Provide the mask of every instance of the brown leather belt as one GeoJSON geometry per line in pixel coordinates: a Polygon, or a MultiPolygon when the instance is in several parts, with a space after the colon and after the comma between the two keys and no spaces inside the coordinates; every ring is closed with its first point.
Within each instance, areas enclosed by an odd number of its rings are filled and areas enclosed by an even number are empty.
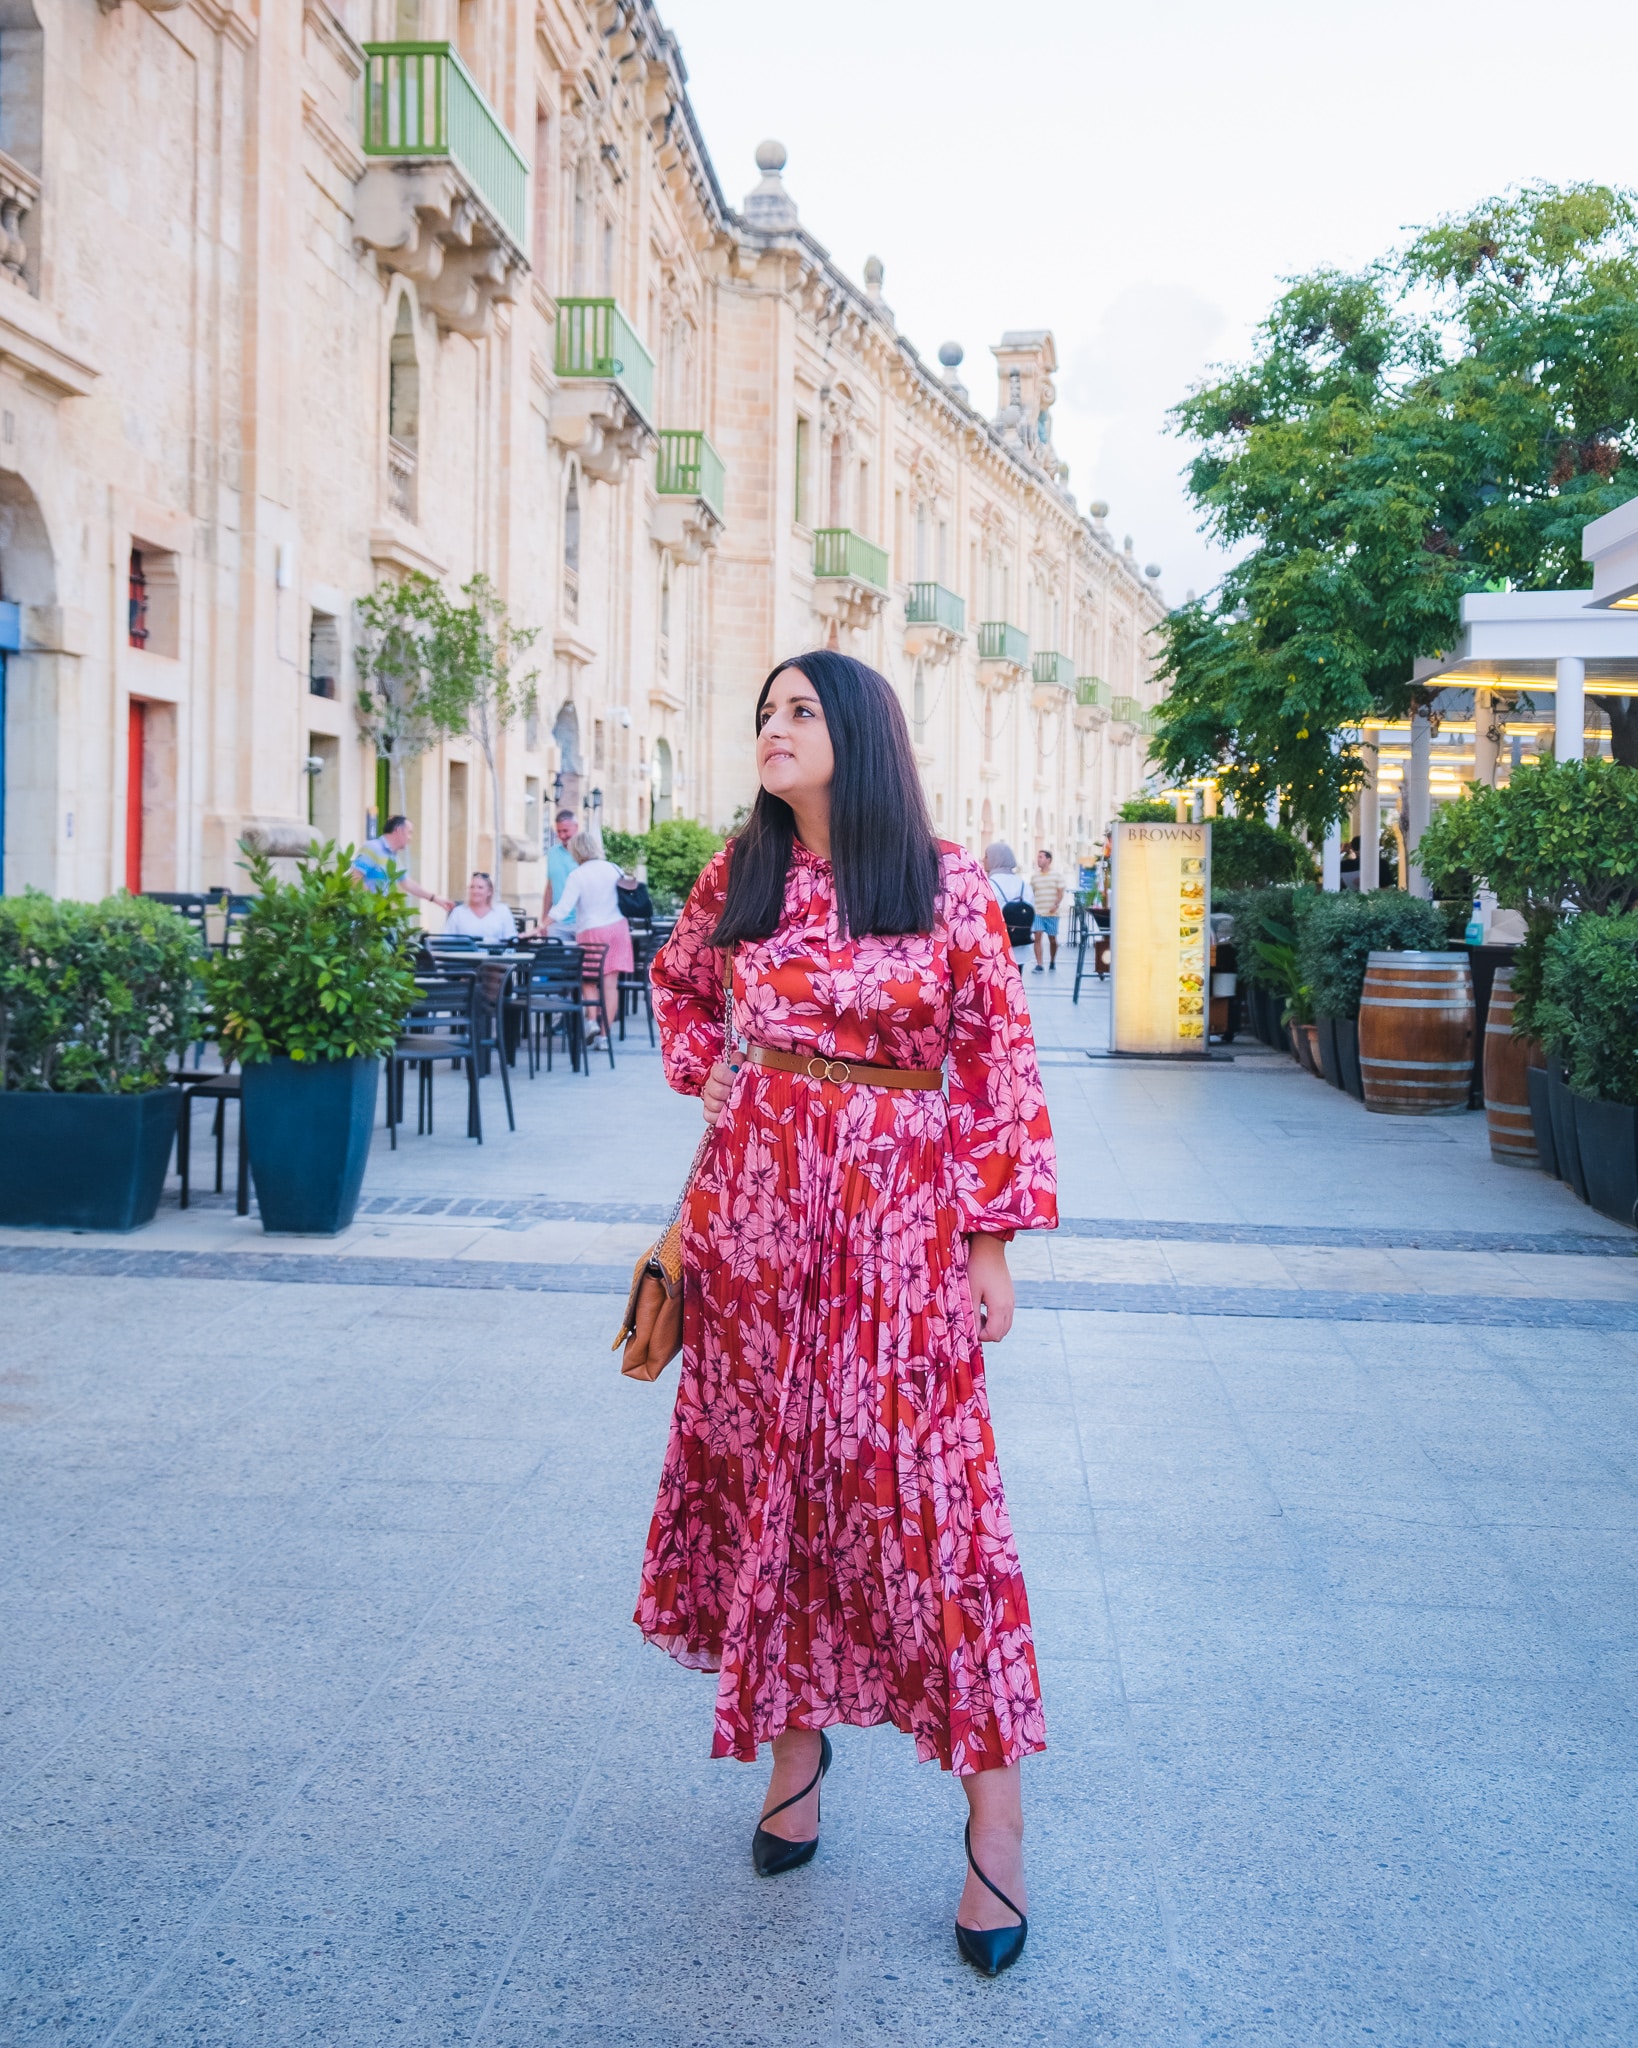
{"type": "Polygon", "coordinates": [[[925,1090],[941,1089],[944,1084],[942,1070],[911,1070],[863,1064],[818,1056],[804,1056],[752,1044],[747,1051],[751,1062],[764,1068],[803,1075],[816,1080],[842,1084],[850,1083],[874,1087],[925,1090]]]}

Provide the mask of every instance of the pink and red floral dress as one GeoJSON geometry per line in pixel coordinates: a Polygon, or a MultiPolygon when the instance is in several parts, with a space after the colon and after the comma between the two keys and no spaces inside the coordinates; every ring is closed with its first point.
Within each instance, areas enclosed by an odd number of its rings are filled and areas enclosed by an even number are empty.
{"type": "MultiPolygon", "coordinates": [[[[841,1085],[743,1063],[684,1211],[685,1331],[681,1378],[634,1617],[646,1636],[685,1664],[720,1673],[713,1754],[749,1759],[788,1726],[892,1723],[914,1735],[920,1755],[962,1775],[1011,1763],[1045,1744],[1027,1599],[1000,1479],[967,1274],[966,1235],[1056,1226],[1055,1153],[1018,971],[989,879],[965,851],[941,842],[942,888],[931,935],[842,938],[829,864],[796,845],[779,930],[735,953],[735,1032],[767,1047],[902,1068],[947,1069],[946,1093],[841,1085]]],[[[702,875],[652,975],[666,1071],[673,1088],[697,1094],[724,1048],[723,956],[708,945],[722,906],[729,855],[718,855],[702,875]]]]}

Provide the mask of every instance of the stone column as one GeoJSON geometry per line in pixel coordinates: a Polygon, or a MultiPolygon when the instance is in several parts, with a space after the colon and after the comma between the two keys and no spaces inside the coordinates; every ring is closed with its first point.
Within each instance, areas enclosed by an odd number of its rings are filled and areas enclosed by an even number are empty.
{"type": "Polygon", "coordinates": [[[1361,752],[1364,765],[1364,779],[1358,794],[1358,825],[1360,848],[1360,891],[1377,888],[1379,879],[1380,809],[1378,774],[1378,745],[1365,734],[1362,738],[1361,752]]]}
{"type": "Polygon", "coordinates": [[[1431,817],[1430,772],[1432,729],[1427,707],[1419,704],[1412,714],[1410,756],[1406,781],[1407,815],[1407,851],[1410,861],[1410,893],[1424,899],[1431,899],[1432,889],[1415,864],[1416,849],[1431,817]]]}
{"type": "Polygon", "coordinates": [[[1486,789],[1495,785],[1499,747],[1499,733],[1490,690],[1476,688],[1474,692],[1474,714],[1475,730],[1473,779],[1486,789]]]}
{"type": "Polygon", "coordinates": [[[1555,759],[1560,762],[1583,759],[1584,749],[1585,705],[1585,663],[1578,657],[1562,657],[1557,660],[1557,688],[1555,710],[1555,759]]]}
{"type": "Polygon", "coordinates": [[[1333,821],[1327,830],[1322,848],[1322,887],[1325,891],[1335,893],[1341,890],[1342,829],[1340,821],[1333,821]]]}

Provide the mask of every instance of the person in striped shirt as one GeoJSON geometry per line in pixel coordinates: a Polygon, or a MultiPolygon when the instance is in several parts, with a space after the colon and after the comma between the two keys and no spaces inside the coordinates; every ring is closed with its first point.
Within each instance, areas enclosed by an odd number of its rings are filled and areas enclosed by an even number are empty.
{"type": "Polygon", "coordinates": [[[1050,967],[1055,971],[1059,940],[1059,912],[1066,885],[1053,868],[1053,857],[1050,849],[1042,848],[1036,853],[1036,871],[1030,883],[1035,913],[1033,932],[1034,972],[1043,972],[1043,939],[1050,948],[1050,967]]]}

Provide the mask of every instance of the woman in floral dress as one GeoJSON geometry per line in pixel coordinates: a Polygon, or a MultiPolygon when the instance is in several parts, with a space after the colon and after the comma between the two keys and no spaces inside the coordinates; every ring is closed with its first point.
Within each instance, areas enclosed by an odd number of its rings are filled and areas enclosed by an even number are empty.
{"type": "Polygon", "coordinates": [[[1045,1745],[1027,1600],[996,1461],[979,1338],[1005,1336],[1014,1308],[1004,1249],[1014,1230],[1056,1226],[1054,1152],[1022,988],[993,889],[970,854],[933,838],[902,712],[886,680],[851,658],[825,651],[775,669],[756,707],[760,795],[743,832],[702,874],[652,977],[669,1083],[702,1098],[715,1134],[684,1207],[685,1319],[681,1379],[635,1617],[646,1635],[686,1665],[719,1673],[714,1753],[753,1761],[768,1742],[775,1762],[752,1857],[766,1875],[806,1862],[816,1848],[828,1726],[891,1721],[962,1781],[970,1806],[969,1873],[956,1918],[961,1952],[990,1974],[1014,1961],[1024,1941],[1020,1759],[1045,1745]],[[732,958],[734,1047],[725,1055],[725,965],[732,958]]]}

